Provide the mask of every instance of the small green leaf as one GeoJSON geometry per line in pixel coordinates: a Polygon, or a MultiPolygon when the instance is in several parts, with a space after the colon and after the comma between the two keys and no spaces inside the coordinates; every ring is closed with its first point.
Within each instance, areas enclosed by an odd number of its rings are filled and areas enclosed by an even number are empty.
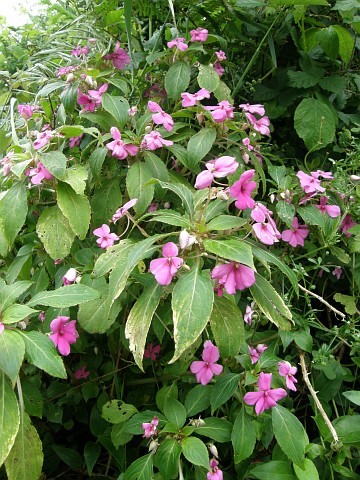
{"type": "Polygon", "coordinates": [[[120,262],[126,259],[128,250],[135,245],[133,241],[129,239],[124,239],[126,240],[121,240],[115,245],[109,248],[103,253],[99,256],[94,266],[92,277],[98,278],[106,274],[110,271],[120,262]]]}
{"type": "Polygon", "coordinates": [[[342,395],[348,399],[348,400],[357,405],[360,406],[360,391],[358,391],[352,390],[354,391],[350,391],[342,392],[342,395]]]}
{"type": "Polygon", "coordinates": [[[298,479],[299,480],[319,480],[319,475],[316,467],[313,462],[309,459],[305,457],[304,463],[301,467],[293,463],[293,467],[295,472],[298,479]]]}
{"type": "Polygon", "coordinates": [[[128,113],[130,106],[128,102],[124,97],[118,96],[112,96],[105,92],[102,96],[102,107],[113,116],[116,121],[118,125],[117,126],[121,128],[124,126],[129,116],[128,113]]]}
{"type": "Polygon", "coordinates": [[[83,195],[85,190],[86,185],[86,181],[88,178],[88,172],[86,168],[81,165],[75,165],[65,170],[65,174],[62,181],[70,185],[76,193],[76,194],[83,195]]]}
{"type": "Polygon", "coordinates": [[[338,293],[337,292],[334,296],[335,301],[340,303],[345,306],[345,310],[349,315],[354,315],[358,312],[356,304],[356,298],[351,296],[338,293]]]}
{"type": "Polygon", "coordinates": [[[58,206],[55,206],[44,209],[37,223],[36,230],[39,237],[43,244],[46,251],[52,259],[63,259],[69,254],[75,235],[66,217],[62,213],[58,206]]]}
{"type": "Polygon", "coordinates": [[[139,411],[137,409],[134,405],[124,403],[120,400],[112,400],[102,405],[102,412],[101,416],[108,422],[114,424],[118,424],[124,422],[130,418],[139,411]]]}
{"type": "Polygon", "coordinates": [[[0,405],[0,465],[2,465],[7,457],[13,445],[19,428],[20,418],[19,409],[17,399],[9,381],[6,377],[4,373],[0,371],[0,396],[1,400],[0,405]]]}
{"type": "Polygon", "coordinates": [[[0,287],[0,312],[2,313],[20,297],[24,293],[29,289],[33,282],[27,281],[20,281],[13,284],[0,287]]]}
{"type": "Polygon", "coordinates": [[[101,451],[101,445],[98,443],[96,443],[89,441],[85,443],[84,450],[84,457],[86,466],[88,473],[88,474],[91,478],[92,472],[92,471],[100,455],[101,451]]]}
{"type": "Polygon", "coordinates": [[[181,453],[181,447],[177,441],[173,438],[169,438],[162,442],[159,448],[156,453],[156,463],[161,474],[163,478],[169,480],[173,479],[178,478],[179,470],[179,460],[181,453]]]}
{"type": "MultiPolygon", "coordinates": [[[[267,480],[271,479],[282,480],[295,480],[292,468],[290,463],[285,461],[271,461],[258,464],[251,470],[251,474],[258,480],[267,480]]],[[[300,1],[302,0],[295,0],[300,1]]]]}
{"type": "Polygon", "coordinates": [[[188,393],[185,400],[185,407],[187,411],[187,416],[191,417],[207,409],[210,405],[210,396],[213,386],[211,385],[197,385],[191,389],[188,393]]]}
{"type": "Polygon", "coordinates": [[[253,256],[251,248],[248,244],[239,239],[220,240],[210,239],[204,239],[204,245],[205,249],[210,252],[223,258],[237,262],[247,266],[255,270],[255,267],[253,261],[253,256]]]}
{"type": "Polygon", "coordinates": [[[294,205],[287,203],[289,202],[282,201],[278,201],[276,205],[276,211],[280,219],[290,228],[291,228],[293,220],[295,216],[295,209],[294,205]]]}
{"type": "Polygon", "coordinates": [[[193,168],[209,153],[216,138],[216,129],[212,128],[204,127],[197,133],[191,137],[187,145],[188,161],[190,168],[193,168]]]}
{"type": "Polygon", "coordinates": [[[239,387],[240,374],[234,374],[230,373],[221,377],[217,380],[211,393],[211,407],[213,412],[230,399],[233,394],[239,387]]]}
{"type": "Polygon", "coordinates": [[[350,62],[353,52],[355,44],[355,39],[349,30],[340,25],[332,25],[331,27],[336,33],[338,37],[339,43],[339,52],[340,56],[346,66],[350,62]]]}
{"type": "Polygon", "coordinates": [[[127,188],[130,198],[135,198],[139,199],[134,208],[137,214],[140,215],[144,213],[151,202],[154,194],[154,184],[145,185],[153,178],[151,172],[147,164],[143,162],[137,162],[132,165],[128,171],[126,179],[126,184],[127,188]]]}
{"type": "Polygon", "coordinates": [[[63,308],[78,305],[99,298],[100,296],[99,292],[89,286],[81,284],[72,284],[56,289],[56,290],[40,292],[33,297],[27,304],[29,306],[43,305],[58,308],[63,308]]]}
{"type": "Polygon", "coordinates": [[[256,436],[255,429],[252,422],[251,417],[246,413],[245,408],[242,408],[235,420],[232,431],[231,436],[231,441],[233,446],[234,452],[234,460],[235,464],[240,463],[251,455],[255,446],[256,440],[256,436]]]}
{"type": "Polygon", "coordinates": [[[92,217],[92,223],[96,226],[100,226],[104,223],[108,224],[112,216],[115,212],[122,204],[122,196],[120,188],[120,179],[116,177],[109,180],[103,181],[101,187],[95,191],[91,199],[92,217]]]}
{"type": "Polygon", "coordinates": [[[122,480],[148,480],[152,479],[153,475],[153,457],[152,453],[142,457],[133,462],[130,466],[126,471],[124,475],[122,480]]]}
{"type": "Polygon", "coordinates": [[[220,78],[219,76],[212,66],[200,65],[199,69],[199,73],[197,79],[199,86],[208,90],[210,93],[215,91],[219,86],[220,82],[220,78]]]}
{"type": "Polygon", "coordinates": [[[191,229],[193,225],[189,220],[187,220],[185,216],[173,210],[157,210],[159,211],[152,212],[153,218],[150,219],[150,221],[154,221],[181,227],[187,229],[191,229]]]}
{"type": "Polygon", "coordinates": [[[5,257],[10,249],[25,221],[28,209],[26,188],[23,183],[18,182],[13,184],[11,188],[0,198],[0,255],[5,257]]]}
{"type": "Polygon", "coordinates": [[[158,181],[162,188],[168,189],[174,192],[182,201],[183,205],[187,212],[191,215],[193,214],[193,191],[186,186],[178,183],[171,183],[158,181]]]}
{"type": "Polygon", "coordinates": [[[93,151],[90,156],[89,161],[89,165],[92,173],[95,178],[98,178],[101,172],[101,170],[107,154],[109,150],[105,147],[101,147],[94,150],[93,151]]]}
{"type": "Polygon", "coordinates": [[[195,437],[187,437],[182,439],[180,444],[182,449],[182,452],[184,456],[191,464],[201,466],[208,470],[209,466],[209,458],[208,451],[204,443],[199,439],[195,437]]]}
{"type": "Polygon", "coordinates": [[[206,226],[208,231],[217,230],[225,230],[238,228],[243,226],[249,222],[242,218],[237,217],[229,215],[220,215],[210,221],[206,226]]]}
{"type": "Polygon", "coordinates": [[[176,425],[179,429],[185,425],[186,419],[186,410],[184,406],[177,399],[170,397],[165,400],[164,409],[164,414],[168,421],[176,425]]]}
{"type": "Polygon", "coordinates": [[[179,97],[181,93],[186,91],[188,87],[190,80],[190,66],[187,62],[181,61],[177,61],[171,65],[167,72],[165,76],[165,89],[169,97],[175,99],[179,97]]]}

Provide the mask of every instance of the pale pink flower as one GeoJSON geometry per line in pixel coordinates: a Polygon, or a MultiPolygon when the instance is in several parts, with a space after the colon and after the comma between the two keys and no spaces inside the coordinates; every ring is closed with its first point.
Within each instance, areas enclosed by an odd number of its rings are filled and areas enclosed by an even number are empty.
{"type": "Polygon", "coordinates": [[[160,345],[153,346],[152,341],[145,350],[144,353],[144,358],[146,359],[150,359],[153,361],[155,361],[157,356],[160,352],[160,345]]]}
{"type": "Polygon", "coordinates": [[[267,222],[253,224],[252,228],[254,233],[259,240],[264,244],[268,245],[272,245],[279,240],[282,236],[278,230],[274,221],[270,217],[267,222]]]}
{"type": "Polygon", "coordinates": [[[53,135],[51,130],[46,130],[42,132],[37,132],[37,137],[33,144],[35,150],[38,150],[48,144],[53,135]]]}
{"type": "Polygon", "coordinates": [[[342,274],[343,271],[341,267],[337,267],[332,271],[332,275],[337,276],[335,277],[339,280],[341,278],[342,274]]]}
{"type": "Polygon", "coordinates": [[[263,411],[271,408],[272,407],[276,406],[278,401],[287,395],[286,391],[283,388],[271,389],[272,374],[270,373],[268,374],[261,372],[259,376],[258,384],[259,392],[249,392],[244,395],[244,400],[247,405],[255,405],[255,411],[257,415],[260,415],[263,411]]]}
{"type": "Polygon", "coordinates": [[[191,37],[190,41],[193,42],[204,42],[207,40],[208,36],[208,30],[204,28],[199,27],[195,30],[191,30],[190,33],[191,37]]]}
{"type": "Polygon", "coordinates": [[[73,148],[80,145],[81,141],[84,136],[84,134],[80,134],[79,136],[69,138],[69,147],[72,148],[73,148]]]}
{"type": "Polygon", "coordinates": [[[210,92],[204,88],[202,88],[197,92],[193,94],[192,94],[185,92],[181,93],[182,101],[182,105],[183,107],[187,107],[196,105],[197,102],[205,98],[210,98],[210,92]]]}
{"type": "Polygon", "coordinates": [[[164,286],[170,284],[173,276],[175,275],[180,267],[183,263],[183,259],[177,257],[178,253],[178,247],[172,242],[167,242],[162,248],[162,253],[164,257],[156,259],[151,261],[149,270],[155,277],[155,278],[159,284],[164,286]]]}
{"type": "Polygon", "coordinates": [[[252,180],[256,171],[252,169],[244,172],[240,177],[241,178],[230,187],[230,195],[236,199],[235,205],[238,209],[243,210],[247,208],[254,208],[255,202],[250,196],[256,187],[256,182],[252,180]]]}
{"type": "Polygon", "coordinates": [[[214,178],[222,178],[228,175],[233,174],[237,170],[238,164],[234,157],[227,156],[223,156],[208,162],[205,165],[207,169],[199,174],[196,178],[195,184],[195,188],[202,189],[210,186],[214,178]]]}
{"type": "Polygon", "coordinates": [[[256,347],[257,350],[260,355],[262,353],[268,348],[266,344],[258,344],[256,347]]]}
{"type": "Polygon", "coordinates": [[[74,372],[74,375],[75,379],[79,380],[81,379],[85,379],[90,375],[90,371],[86,371],[86,365],[83,365],[82,367],[74,372]]]}
{"type": "Polygon", "coordinates": [[[210,186],[214,178],[213,174],[208,170],[205,170],[198,174],[195,180],[195,188],[200,190],[206,188],[210,186]]]}
{"type": "Polygon", "coordinates": [[[190,235],[186,230],[182,230],[179,235],[179,244],[182,250],[183,249],[184,250],[185,249],[192,246],[193,244],[197,242],[196,238],[194,235],[190,235]]]}
{"type": "Polygon", "coordinates": [[[251,302],[251,304],[246,306],[246,308],[244,316],[244,320],[250,327],[252,323],[252,317],[254,313],[254,309],[253,311],[254,306],[254,302],[251,302]]]}
{"type": "Polygon", "coordinates": [[[261,354],[262,353],[268,348],[266,344],[260,344],[255,347],[248,346],[251,359],[251,363],[254,364],[257,362],[261,354]]]}
{"type": "Polygon", "coordinates": [[[37,108],[35,106],[20,104],[22,105],[18,105],[18,111],[21,117],[27,120],[31,118],[32,117],[34,112],[37,108]]]}
{"type": "Polygon", "coordinates": [[[190,371],[196,375],[197,382],[203,385],[208,384],[214,375],[220,375],[224,367],[216,363],[219,359],[220,356],[218,347],[216,347],[210,340],[206,340],[204,344],[204,349],[202,355],[203,361],[195,361],[191,363],[190,367],[190,371]]]}
{"type": "Polygon", "coordinates": [[[247,137],[242,140],[243,145],[250,151],[252,151],[254,148],[255,147],[250,144],[250,138],[247,137]]]}
{"type": "Polygon", "coordinates": [[[334,179],[333,175],[331,172],[327,172],[320,170],[318,170],[314,172],[311,172],[311,175],[316,179],[323,177],[324,179],[328,179],[330,180],[334,179]]]}
{"type": "Polygon", "coordinates": [[[207,110],[211,111],[211,114],[215,122],[218,123],[224,122],[227,119],[233,119],[234,117],[234,112],[233,114],[234,109],[231,105],[227,100],[222,100],[224,101],[219,102],[219,104],[215,106],[205,106],[204,108],[207,110]]]}
{"type": "Polygon", "coordinates": [[[150,423],[142,423],[142,426],[141,426],[144,431],[144,433],[143,437],[145,438],[149,438],[157,433],[156,432],[156,431],[159,421],[157,416],[154,416],[150,423]]]}
{"type": "Polygon", "coordinates": [[[131,106],[129,110],[128,108],[128,112],[129,116],[134,117],[138,111],[138,107],[136,106],[132,106],[132,108],[131,106]]]}
{"type": "Polygon", "coordinates": [[[320,211],[323,215],[326,211],[330,217],[334,218],[338,217],[341,213],[341,212],[340,208],[336,205],[327,205],[328,199],[326,196],[322,196],[321,198],[320,196],[320,203],[319,205],[315,205],[320,211]]]}
{"type": "Polygon", "coordinates": [[[83,55],[87,55],[89,52],[89,50],[87,46],[83,47],[80,46],[82,45],[78,45],[78,46],[74,48],[71,52],[71,56],[72,55],[77,57],[83,55]]]}
{"type": "Polygon", "coordinates": [[[171,116],[165,112],[163,110],[160,106],[160,105],[155,102],[151,101],[148,101],[148,107],[150,111],[151,112],[155,114],[151,116],[155,124],[162,124],[167,131],[171,131],[173,129],[174,123],[174,122],[171,116]]]}
{"type": "Polygon", "coordinates": [[[128,65],[131,61],[130,57],[126,51],[124,49],[120,48],[120,42],[116,42],[116,45],[113,53],[108,54],[103,57],[106,60],[112,60],[114,67],[122,71],[127,63],[128,65]]]}
{"type": "Polygon", "coordinates": [[[263,223],[264,222],[271,217],[272,213],[266,206],[258,202],[256,202],[251,212],[251,218],[257,222],[259,223],[263,223]]]}
{"type": "Polygon", "coordinates": [[[350,214],[346,214],[339,228],[346,236],[346,237],[350,237],[352,234],[348,232],[349,229],[357,225],[357,223],[352,220],[352,216],[350,214]]]}
{"type": "Polygon", "coordinates": [[[173,141],[164,139],[160,133],[154,130],[149,133],[145,135],[141,144],[141,148],[144,149],[152,150],[152,151],[162,147],[163,145],[168,146],[169,146],[173,145],[173,141]]]}
{"type": "Polygon", "coordinates": [[[179,38],[171,40],[170,42],[167,42],[167,47],[170,48],[177,48],[182,51],[186,51],[188,48],[188,44],[187,46],[185,38],[181,37],[179,37],[179,38]]]}
{"type": "Polygon", "coordinates": [[[158,204],[155,202],[154,202],[150,204],[147,211],[149,213],[151,213],[157,210],[158,208],[158,204]]]}
{"type": "Polygon", "coordinates": [[[81,111],[81,113],[88,111],[93,113],[97,107],[101,106],[102,98],[102,94],[106,92],[109,84],[105,84],[101,86],[98,90],[88,90],[87,95],[79,90],[78,89],[78,94],[77,101],[80,105],[84,105],[84,107],[81,111]]]}
{"type": "Polygon", "coordinates": [[[297,389],[295,385],[298,381],[297,380],[294,376],[295,375],[297,371],[297,367],[292,367],[290,363],[286,361],[282,361],[284,362],[279,362],[278,367],[278,371],[279,375],[285,377],[286,383],[287,388],[293,391],[296,391],[297,389]]]}
{"type": "Polygon", "coordinates": [[[53,333],[50,336],[50,338],[58,349],[61,355],[67,356],[70,352],[70,345],[76,342],[77,338],[79,336],[75,326],[76,322],[75,320],[69,321],[70,317],[62,316],[57,316],[50,324],[50,328],[53,333]]]}
{"type": "Polygon", "coordinates": [[[270,131],[269,127],[270,123],[269,117],[265,116],[259,119],[255,119],[257,118],[249,112],[246,112],[245,115],[248,120],[252,125],[254,129],[263,135],[270,135],[270,131]]]}
{"type": "Polygon", "coordinates": [[[41,162],[38,162],[37,166],[26,171],[24,175],[31,177],[31,183],[35,185],[37,185],[41,183],[43,179],[48,180],[50,180],[54,178],[52,174],[47,170],[41,162]]]}
{"type": "Polygon", "coordinates": [[[112,156],[121,160],[124,160],[128,155],[135,156],[138,152],[138,147],[130,143],[126,144],[121,138],[121,134],[117,127],[111,127],[110,131],[112,136],[114,140],[106,144],[106,148],[112,152],[112,156]]]}
{"type": "Polygon", "coordinates": [[[77,273],[76,269],[72,268],[70,268],[62,278],[64,286],[69,285],[75,282],[76,281],[77,273]]]}
{"type": "Polygon", "coordinates": [[[110,233],[110,229],[108,225],[104,224],[102,226],[94,230],[93,233],[96,236],[101,237],[96,240],[96,241],[100,248],[105,249],[109,247],[113,246],[115,241],[119,240],[119,237],[114,233],[110,233]]]}
{"type": "Polygon", "coordinates": [[[317,192],[325,192],[325,188],[320,185],[320,180],[312,175],[309,175],[303,172],[304,171],[300,171],[295,175],[299,178],[301,187],[307,195],[308,194],[309,194],[317,192]]]}
{"type": "Polygon", "coordinates": [[[139,201],[137,200],[139,199],[135,198],[133,199],[132,199],[126,203],[116,211],[114,215],[113,214],[112,219],[111,221],[114,223],[124,216],[127,211],[135,205],[139,201]]]}
{"type": "Polygon", "coordinates": [[[253,113],[260,115],[262,118],[265,114],[265,109],[263,105],[259,104],[255,104],[251,105],[248,103],[244,104],[240,104],[239,107],[240,108],[246,112],[248,112],[252,114],[255,114],[253,113]]]}
{"type": "Polygon", "coordinates": [[[0,334],[2,334],[5,328],[4,324],[0,321],[0,334]]]}
{"type": "Polygon", "coordinates": [[[217,466],[219,462],[214,458],[210,460],[210,472],[207,473],[207,480],[223,480],[223,474],[221,470],[217,466]]]}
{"type": "Polygon", "coordinates": [[[211,273],[211,279],[219,279],[219,283],[223,285],[227,293],[231,295],[235,294],[237,290],[243,290],[251,286],[255,283],[255,274],[253,269],[249,267],[239,263],[235,262],[230,262],[230,263],[219,265],[214,268],[211,273]]]}
{"type": "Polygon", "coordinates": [[[219,63],[221,62],[215,62],[213,66],[213,67],[215,71],[219,76],[220,77],[224,74],[225,70],[223,66],[219,63]]]}
{"type": "Polygon", "coordinates": [[[291,246],[296,247],[297,245],[304,246],[304,239],[308,236],[309,232],[307,225],[299,225],[298,217],[294,217],[292,224],[292,229],[286,230],[282,232],[282,240],[290,244],[291,246]]]}
{"type": "Polygon", "coordinates": [[[224,53],[221,49],[220,51],[215,52],[216,57],[219,62],[223,61],[227,59],[226,56],[225,51],[224,53]]]}
{"type": "Polygon", "coordinates": [[[57,71],[56,77],[60,77],[64,75],[67,75],[72,72],[77,68],[73,66],[68,66],[66,67],[60,67],[57,71]]]}

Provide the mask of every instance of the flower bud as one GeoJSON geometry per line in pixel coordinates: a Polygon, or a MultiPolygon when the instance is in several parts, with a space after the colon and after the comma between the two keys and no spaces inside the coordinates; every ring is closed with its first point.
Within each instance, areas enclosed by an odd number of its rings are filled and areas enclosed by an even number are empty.
{"type": "Polygon", "coordinates": [[[250,158],[248,154],[246,153],[242,155],[242,158],[245,164],[248,164],[250,158]]]}
{"type": "Polygon", "coordinates": [[[182,249],[184,249],[188,247],[191,247],[196,241],[196,237],[192,235],[189,234],[186,230],[182,230],[179,236],[179,244],[182,249]]]}
{"type": "Polygon", "coordinates": [[[209,444],[208,447],[210,452],[214,457],[218,458],[218,451],[215,445],[213,444],[209,444]]]}
{"type": "Polygon", "coordinates": [[[85,83],[91,87],[92,87],[96,86],[94,85],[94,81],[92,77],[90,76],[86,76],[85,81],[85,83]]]}
{"type": "Polygon", "coordinates": [[[149,126],[146,126],[144,130],[145,132],[145,134],[147,134],[151,132],[152,131],[152,127],[148,125],[149,126]]]}
{"type": "Polygon", "coordinates": [[[275,194],[271,194],[270,197],[270,203],[274,203],[274,202],[276,198],[275,194]]]}
{"type": "Polygon", "coordinates": [[[74,74],[73,73],[69,73],[67,76],[66,81],[67,83],[71,83],[75,78],[74,74]]]}
{"type": "Polygon", "coordinates": [[[221,200],[227,201],[229,198],[229,197],[225,190],[219,190],[217,193],[217,198],[221,200]]]}
{"type": "Polygon", "coordinates": [[[135,116],[135,115],[138,111],[138,110],[137,106],[132,106],[128,111],[129,116],[135,116]]]}
{"type": "Polygon", "coordinates": [[[11,172],[11,165],[7,163],[3,166],[2,173],[4,177],[8,176],[11,172]]]}
{"type": "Polygon", "coordinates": [[[171,207],[171,203],[169,202],[165,202],[164,205],[164,209],[170,209],[171,207]]]}
{"type": "Polygon", "coordinates": [[[149,452],[154,452],[154,454],[159,446],[159,443],[155,440],[152,440],[149,445],[149,452]]]}
{"type": "Polygon", "coordinates": [[[356,175],[352,175],[351,174],[350,179],[354,181],[358,181],[360,180],[360,176],[356,175]]]}

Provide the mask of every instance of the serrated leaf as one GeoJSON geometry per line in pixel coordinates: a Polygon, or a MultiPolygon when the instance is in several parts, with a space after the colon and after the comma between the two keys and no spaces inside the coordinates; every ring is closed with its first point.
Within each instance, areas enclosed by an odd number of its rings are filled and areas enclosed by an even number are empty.
{"type": "Polygon", "coordinates": [[[20,297],[24,293],[29,289],[33,282],[27,281],[20,281],[13,284],[0,287],[0,312],[2,313],[20,297]]]}
{"type": "Polygon", "coordinates": [[[220,83],[220,78],[219,76],[212,66],[200,65],[199,69],[199,73],[197,77],[198,85],[199,83],[200,88],[206,88],[210,93],[215,91],[218,87],[220,83]]]}
{"type": "Polygon", "coordinates": [[[169,480],[174,479],[178,477],[179,469],[179,460],[181,453],[181,447],[177,441],[173,438],[169,438],[164,440],[157,451],[156,456],[157,464],[161,474],[163,477],[169,480]]]}
{"type": "Polygon", "coordinates": [[[210,221],[206,226],[208,231],[219,230],[225,230],[237,228],[241,227],[249,222],[245,219],[229,215],[220,215],[210,221]]]}
{"type": "Polygon", "coordinates": [[[238,387],[239,386],[240,374],[235,374],[229,373],[219,378],[215,384],[213,389],[211,393],[211,407],[213,412],[230,399],[233,394],[238,387]]]}
{"type": "Polygon", "coordinates": [[[77,194],[72,188],[71,186],[65,183],[59,182],[57,189],[57,199],[59,208],[68,221],[74,233],[82,240],[86,237],[87,232],[89,228],[90,222],[91,211],[89,202],[86,196],[77,194]]]}
{"type": "Polygon", "coordinates": [[[0,371],[0,396],[1,400],[0,405],[0,465],[2,465],[9,453],[13,445],[19,428],[20,418],[19,409],[17,399],[12,389],[9,381],[6,377],[4,373],[0,371]]]}
{"type": "Polygon", "coordinates": [[[145,212],[147,208],[151,202],[154,194],[154,184],[146,185],[153,177],[151,172],[147,164],[143,162],[135,162],[130,168],[127,174],[126,181],[126,185],[130,198],[135,198],[139,199],[134,208],[137,214],[140,215],[145,212]]]}
{"type": "Polygon", "coordinates": [[[7,324],[15,323],[19,322],[23,320],[27,317],[38,313],[38,311],[30,308],[25,305],[13,304],[6,309],[3,314],[1,320],[2,323],[7,324]]]}
{"type": "Polygon", "coordinates": [[[204,245],[205,249],[211,253],[218,255],[223,258],[237,262],[247,266],[255,270],[255,267],[253,261],[253,257],[251,248],[248,244],[241,240],[233,239],[226,240],[204,239],[204,245]]]}
{"type": "Polygon", "coordinates": [[[0,369],[9,377],[14,385],[19,373],[20,368],[22,364],[25,352],[25,346],[23,340],[17,335],[15,331],[8,330],[4,330],[0,336],[0,369]]]}
{"type": "Polygon", "coordinates": [[[114,424],[119,424],[126,421],[139,411],[137,409],[134,405],[128,404],[122,401],[114,399],[106,403],[102,407],[102,412],[101,416],[108,422],[114,424]]]}
{"type": "Polygon", "coordinates": [[[179,429],[185,425],[186,419],[186,410],[184,406],[179,401],[172,397],[168,397],[165,401],[164,406],[164,414],[168,421],[173,424],[179,429]]]}
{"type": "Polygon", "coordinates": [[[356,298],[352,296],[336,293],[334,296],[335,301],[340,303],[345,306],[345,310],[348,314],[352,315],[355,315],[358,311],[356,305],[356,298]]]}
{"type": "Polygon", "coordinates": [[[0,255],[5,257],[11,247],[22,227],[25,221],[28,209],[27,200],[27,195],[25,185],[22,183],[18,182],[13,184],[11,188],[4,194],[0,200],[0,255]],[[8,215],[10,211],[12,215],[8,215]]]}
{"type": "Polygon", "coordinates": [[[216,128],[209,127],[203,128],[197,133],[191,137],[188,143],[187,148],[187,153],[188,163],[191,169],[193,168],[209,153],[216,138],[216,128]]]}
{"type": "Polygon", "coordinates": [[[340,25],[332,25],[331,27],[336,33],[338,37],[339,43],[339,52],[340,56],[346,66],[350,62],[353,52],[355,44],[355,39],[347,29],[340,25]]]}
{"type": "Polygon", "coordinates": [[[114,268],[119,262],[123,262],[127,257],[127,253],[130,248],[134,245],[134,241],[130,239],[126,239],[124,240],[120,240],[117,244],[110,247],[103,253],[99,256],[95,263],[92,275],[94,278],[98,278],[106,274],[114,268]]]}
{"type": "Polygon", "coordinates": [[[63,259],[69,254],[75,235],[66,217],[62,213],[58,206],[55,206],[44,209],[38,221],[36,228],[37,233],[44,246],[45,249],[52,259],[63,259]]]}
{"type": "Polygon", "coordinates": [[[255,429],[251,420],[251,418],[246,412],[244,406],[237,416],[234,423],[233,428],[231,435],[231,441],[233,446],[234,452],[234,460],[235,464],[240,463],[251,455],[255,446],[256,440],[256,436],[255,429]]]}
{"type": "Polygon", "coordinates": [[[179,97],[181,92],[186,92],[189,85],[190,79],[190,73],[191,71],[190,66],[187,62],[181,61],[177,61],[171,65],[165,76],[165,89],[169,97],[175,99],[179,97]]]}
{"type": "Polygon", "coordinates": [[[308,88],[316,85],[321,77],[322,76],[316,75],[314,75],[306,72],[289,70],[288,72],[288,76],[290,80],[290,86],[297,88],[308,88]]]}
{"type": "Polygon", "coordinates": [[[48,171],[56,178],[60,180],[64,178],[67,160],[66,156],[62,152],[58,151],[54,151],[45,153],[40,156],[40,160],[48,171]]]}
{"type": "Polygon", "coordinates": [[[303,219],[305,223],[311,225],[315,225],[321,227],[324,225],[324,215],[313,205],[309,205],[305,207],[298,207],[297,212],[297,214],[303,219]]]}
{"type": "Polygon", "coordinates": [[[230,89],[224,82],[220,80],[219,84],[213,92],[216,99],[220,102],[225,100],[232,104],[233,104],[233,100],[230,89]]]}
{"type": "Polygon", "coordinates": [[[105,160],[107,154],[109,150],[105,147],[101,147],[96,149],[91,153],[89,160],[89,165],[92,173],[95,178],[96,178],[100,175],[103,164],[105,160]]]}

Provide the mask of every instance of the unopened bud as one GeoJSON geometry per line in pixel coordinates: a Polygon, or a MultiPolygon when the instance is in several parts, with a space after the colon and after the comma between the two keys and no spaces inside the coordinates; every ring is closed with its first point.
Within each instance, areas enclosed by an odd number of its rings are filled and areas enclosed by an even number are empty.
{"type": "Polygon", "coordinates": [[[11,172],[11,165],[7,163],[3,166],[2,173],[4,177],[8,176],[11,172]]]}
{"type": "Polygon", "coordinates": [[[146,134],[150,133],[152,131],[152,127],[150,126],[146,126],[144,130],[146,134]]]}
{"type": "Polygon", "coordinates": [[[209,444],[208,447],[210,452],[214,457],[218,458],[218,451],[215,445],[213,444],[209,444]]]}
{"type": "Polygon", "coordinates": [[[138,111],[138,110],[137,106],[132,106],[128,111],[129,116],[135,116],[135,115],[138,111]]]}
{"type": "Polygon", "coordinates": [[[94,85],[94,81],[92,77],[90,76],[86,76],[85,81],[85,83],[91,87],[95,86],[94,85]]]}
{"type": "Polygon", "coordinates": [[[165,202],[164,205],[164,209],[170,209],[171,207],[171,203],[169,202],[165,202]]]}
{"type": "Polygon", "coordinates": [[[197,427],[195,428],[201,427],[206,425],[205,421],[199,417],[198,419],[191,419],[190,422],[191,425],[197,427]]]}
{"type": "Polygon", "coordinates": [[[67,76],[66,81],[67,83],[71,83],[75,78],[74,74],[73,73],[69,73],[67,76]]]}
{"type": "Polygon", "coordinates": [[[248,154],[246,153],[242,155],[242,158],[245,164],[248,164],[250,158],[248,154]]]}
{"type": "Polygon", "coordinates": [[[221,200],[227,201],[229,198],[229,197],[226,191],[225,190],[221,190],[217,192],[217,198],[221,200]]]}
{"type": "Polygon", "coordinates": [[[200,125],[201,124],[204,122],[205,118],[204,114],[200,113],[197,113],[196,116],[197,119],[200,125]]]}
{"type": "Polygon", "coordinates": [[[360,180],[360,176],[356,175],[352,175],[351,174],[350,179],[354,181],[358,181],[360,180]]]}
{"type": "Polygon", "coordinates": [[[159,446],[159,444],[156,440],[152,440],[149,445],[149,452],[154,452],[155,454],[155,452],[159,446]]]}
{"type": "Polygon", "coordinates": [[[275,194],[271,194],[270,197],[270,203],[274,203],[275,199],[276,199],[275,194]]]}
{"type": "Polygon", "coordinates": [[[189,234],[186,230],[182,230],[179,236],[179,244],[182,249],[184,249],[188,247],[191,247],[196,241],[196,237],[192,235],[189,234]]]}
{"type": "Polygon", "coordinates": [[[92,44],[96,44],[97,41],[96,38],[88,38],[88,43],[92,44]]]}

